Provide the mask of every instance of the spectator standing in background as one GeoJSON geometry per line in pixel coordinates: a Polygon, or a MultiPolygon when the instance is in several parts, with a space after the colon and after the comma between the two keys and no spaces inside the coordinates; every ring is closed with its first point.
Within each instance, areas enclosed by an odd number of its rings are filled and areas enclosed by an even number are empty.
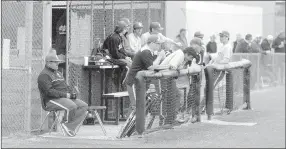
{"type": "Polygon", "coordinates": [[[268,55],[271,53],[271,49],[273,41],[273,37],[272,35],[268,35],[267,38],[264,39],[261,44],[262,51],[261,60],[260,59],[262,69],[259,70],[261,70],[261,74],[263,77],[265,76],[269,77],[271,84],[272,85],[276,85],[277,81],[276,83],[275,80],[276,76],[272,68],[272,59],[271,55],[268,55]]]}
{"type": "Polygon", "coordinates": [[[273,41],[273,36],[272,35],[268,35],[267,38],[263,39],[262,43],[261,44],[262,51],[267,52],[265,53],[270,53],[271,51],[271,49],[273,41]]]}
{"type": "Polygon", "coordinates": [[[236,41],[233,42],[233,53],[235,53],[236,45],[237,47],[238,42],[242,40],[241,34],[236,34],[236,41]]]}
{"type": "Polygon", "coordinates": [[[257,35],[251,43],[251,49],[252,53],[257,53],[261,52],[261,47],[260,42],[261,44],[262,36],[261,35],[257,35]]]}
{"type": "Polygon", "coordinates": [[[207,64],[211,59],[211,54],[216,53],[217,51],[217,44],[215,40],[216,40],[216,39],[215,35],[211,35],[213,36],[210,36],[210,40],[207,44],[206,49],[207,54],[206,52],[204,59],[205,64],[207,64]]]}
{"type": "Polygon", "coordinates": [[[216,39],[215,35],[211,35],[213,36],[210,36],[210,40],[207,45],[206,48],[207,53],[216,53],[217,51],[217,44],[215,40],[216,40],[216,39]]]}
{"type": "Polygon", "coordinates": [[[238,42],[236,47],[235,49],[235,53],[249,53],[251,52],[251,48],[252,36],[251,34],[247,34],[245,37],[245,39],[240,41],[241,42],[238,42]]]}
{"type": "Polygon", "coordinates": [[[276,54],[277,53],[285,53],[285,32],[281,32],[275,39],[273,42],[272,48],[274,48],[276,54]]]}
{"type": "Polygon", "coordinates": [[[188,44],[186,36],[186,31],[187,33],[186,29],[180,29],[180,33],[176,36],[176,40],[174,41],[179,42],[182,44],[182,48],[184,49],[189,46],[188,45],[188,44]]]}

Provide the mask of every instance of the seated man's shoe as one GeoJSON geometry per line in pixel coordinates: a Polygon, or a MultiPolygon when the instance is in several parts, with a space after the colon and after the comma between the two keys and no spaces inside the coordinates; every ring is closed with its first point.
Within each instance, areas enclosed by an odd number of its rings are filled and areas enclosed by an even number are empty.
{"type": "Polygon", "coordinates": [[[61,123],[61,125],[65,132],[68,136],[73,137],[76,135],[74,131],[68,129],[66,125],[63,123],[61,123]]]}

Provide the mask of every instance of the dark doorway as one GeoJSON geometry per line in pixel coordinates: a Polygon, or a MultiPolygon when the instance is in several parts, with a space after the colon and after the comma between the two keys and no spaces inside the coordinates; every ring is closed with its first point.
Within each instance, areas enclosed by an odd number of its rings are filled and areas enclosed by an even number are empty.
{"type": "MultiPolygon", "coordinates": [[[[65,57],[66,53],[66,9],[64,8],[53,8],[52,11],[52,47],[57,50],[57,55],[59,56],[65,57]]],[[[65,71],[66,65],[65,63],[61,63],[60,65],[59,63],[59,69],[63,74],[65,78],[66,76],[65,71]]]]}

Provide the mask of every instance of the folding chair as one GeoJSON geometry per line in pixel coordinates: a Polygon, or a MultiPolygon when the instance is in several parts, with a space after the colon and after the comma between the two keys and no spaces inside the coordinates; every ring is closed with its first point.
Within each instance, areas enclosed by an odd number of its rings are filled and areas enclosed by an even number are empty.
{"type": "MultiPolygon", "coordinates": [[[[48,112],[47,115],[46,115],[44,120],[41,125],[39,129],[40,133],[42,130],[42,128],[46,120],[50,114],[54,114],[56,117],[56,118],[51,127],[49,130],[49,134],[50,134],[52,130],[54,125],[55,125],[56,121],[59,125],[60,123],[61,122],[59,118],[60,112],[60,111],[64,111],[62,110],[56,110],[47,108],[45,103],[42,97],[42,93],[40,93],[41,95],[41,103],[43,110],[48,112]]],[[[61,125],[60,124],[61,131],[64,136],[65,136],[65,134],[61,125]]]]}

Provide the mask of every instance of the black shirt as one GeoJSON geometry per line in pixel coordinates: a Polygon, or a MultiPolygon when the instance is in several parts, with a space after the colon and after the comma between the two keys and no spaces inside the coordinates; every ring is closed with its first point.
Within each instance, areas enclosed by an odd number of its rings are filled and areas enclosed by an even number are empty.
{"type": "Polygon", "coordinates": [[[281,43],[286,39],[284,39],[277,37],[273,42],[272,46],[275,50],[275,53],[285,53],[285,42],[284,45],[282,48],[277,47],[280,45],[281,45],[281,43]]]}
{"type": "Polygon", "coordinates": [[[208,42],[207,47],[206,48],[207,52],[212,53],[216,53],[217,51],[217,46],[216,42],[210,42],[212,41],[208,42]]]}
{"type": "Polygon", "coordinates": [[[67,93],[72,93],[72,89],[66,83],[63,76],[59,71],[51,69],[46,66],[45,67],[42,71],[38,77],[38,87],[43,97],[45,103],[52,99],[62,98],[66,98],[67,97],[67,93]]]}
{"type": "Polygon", "coordinates": [[[125,59],[126,55],[125,51],[124,53],[123,42],[122,37],[117,33],[112,33],[112,34],[108,36],[105,40],[103,44],[103,49],[108,49],[109,52],[112,58],[117,59],[125,59]]]}
{"type": "Polygon", "coordinates": [[[135,54],[135,55],[130,69],[127,78],[127,83],[128,85],[132,85],[134,83],[135,77],[137,73],[138,72],[142,70],[147,70],[148,68],[149,67],[153,65],[153,61],[155,60],[156,56],[153,55],[150,50],[146,49],[147,50],[139,51],[135,54]]]}

